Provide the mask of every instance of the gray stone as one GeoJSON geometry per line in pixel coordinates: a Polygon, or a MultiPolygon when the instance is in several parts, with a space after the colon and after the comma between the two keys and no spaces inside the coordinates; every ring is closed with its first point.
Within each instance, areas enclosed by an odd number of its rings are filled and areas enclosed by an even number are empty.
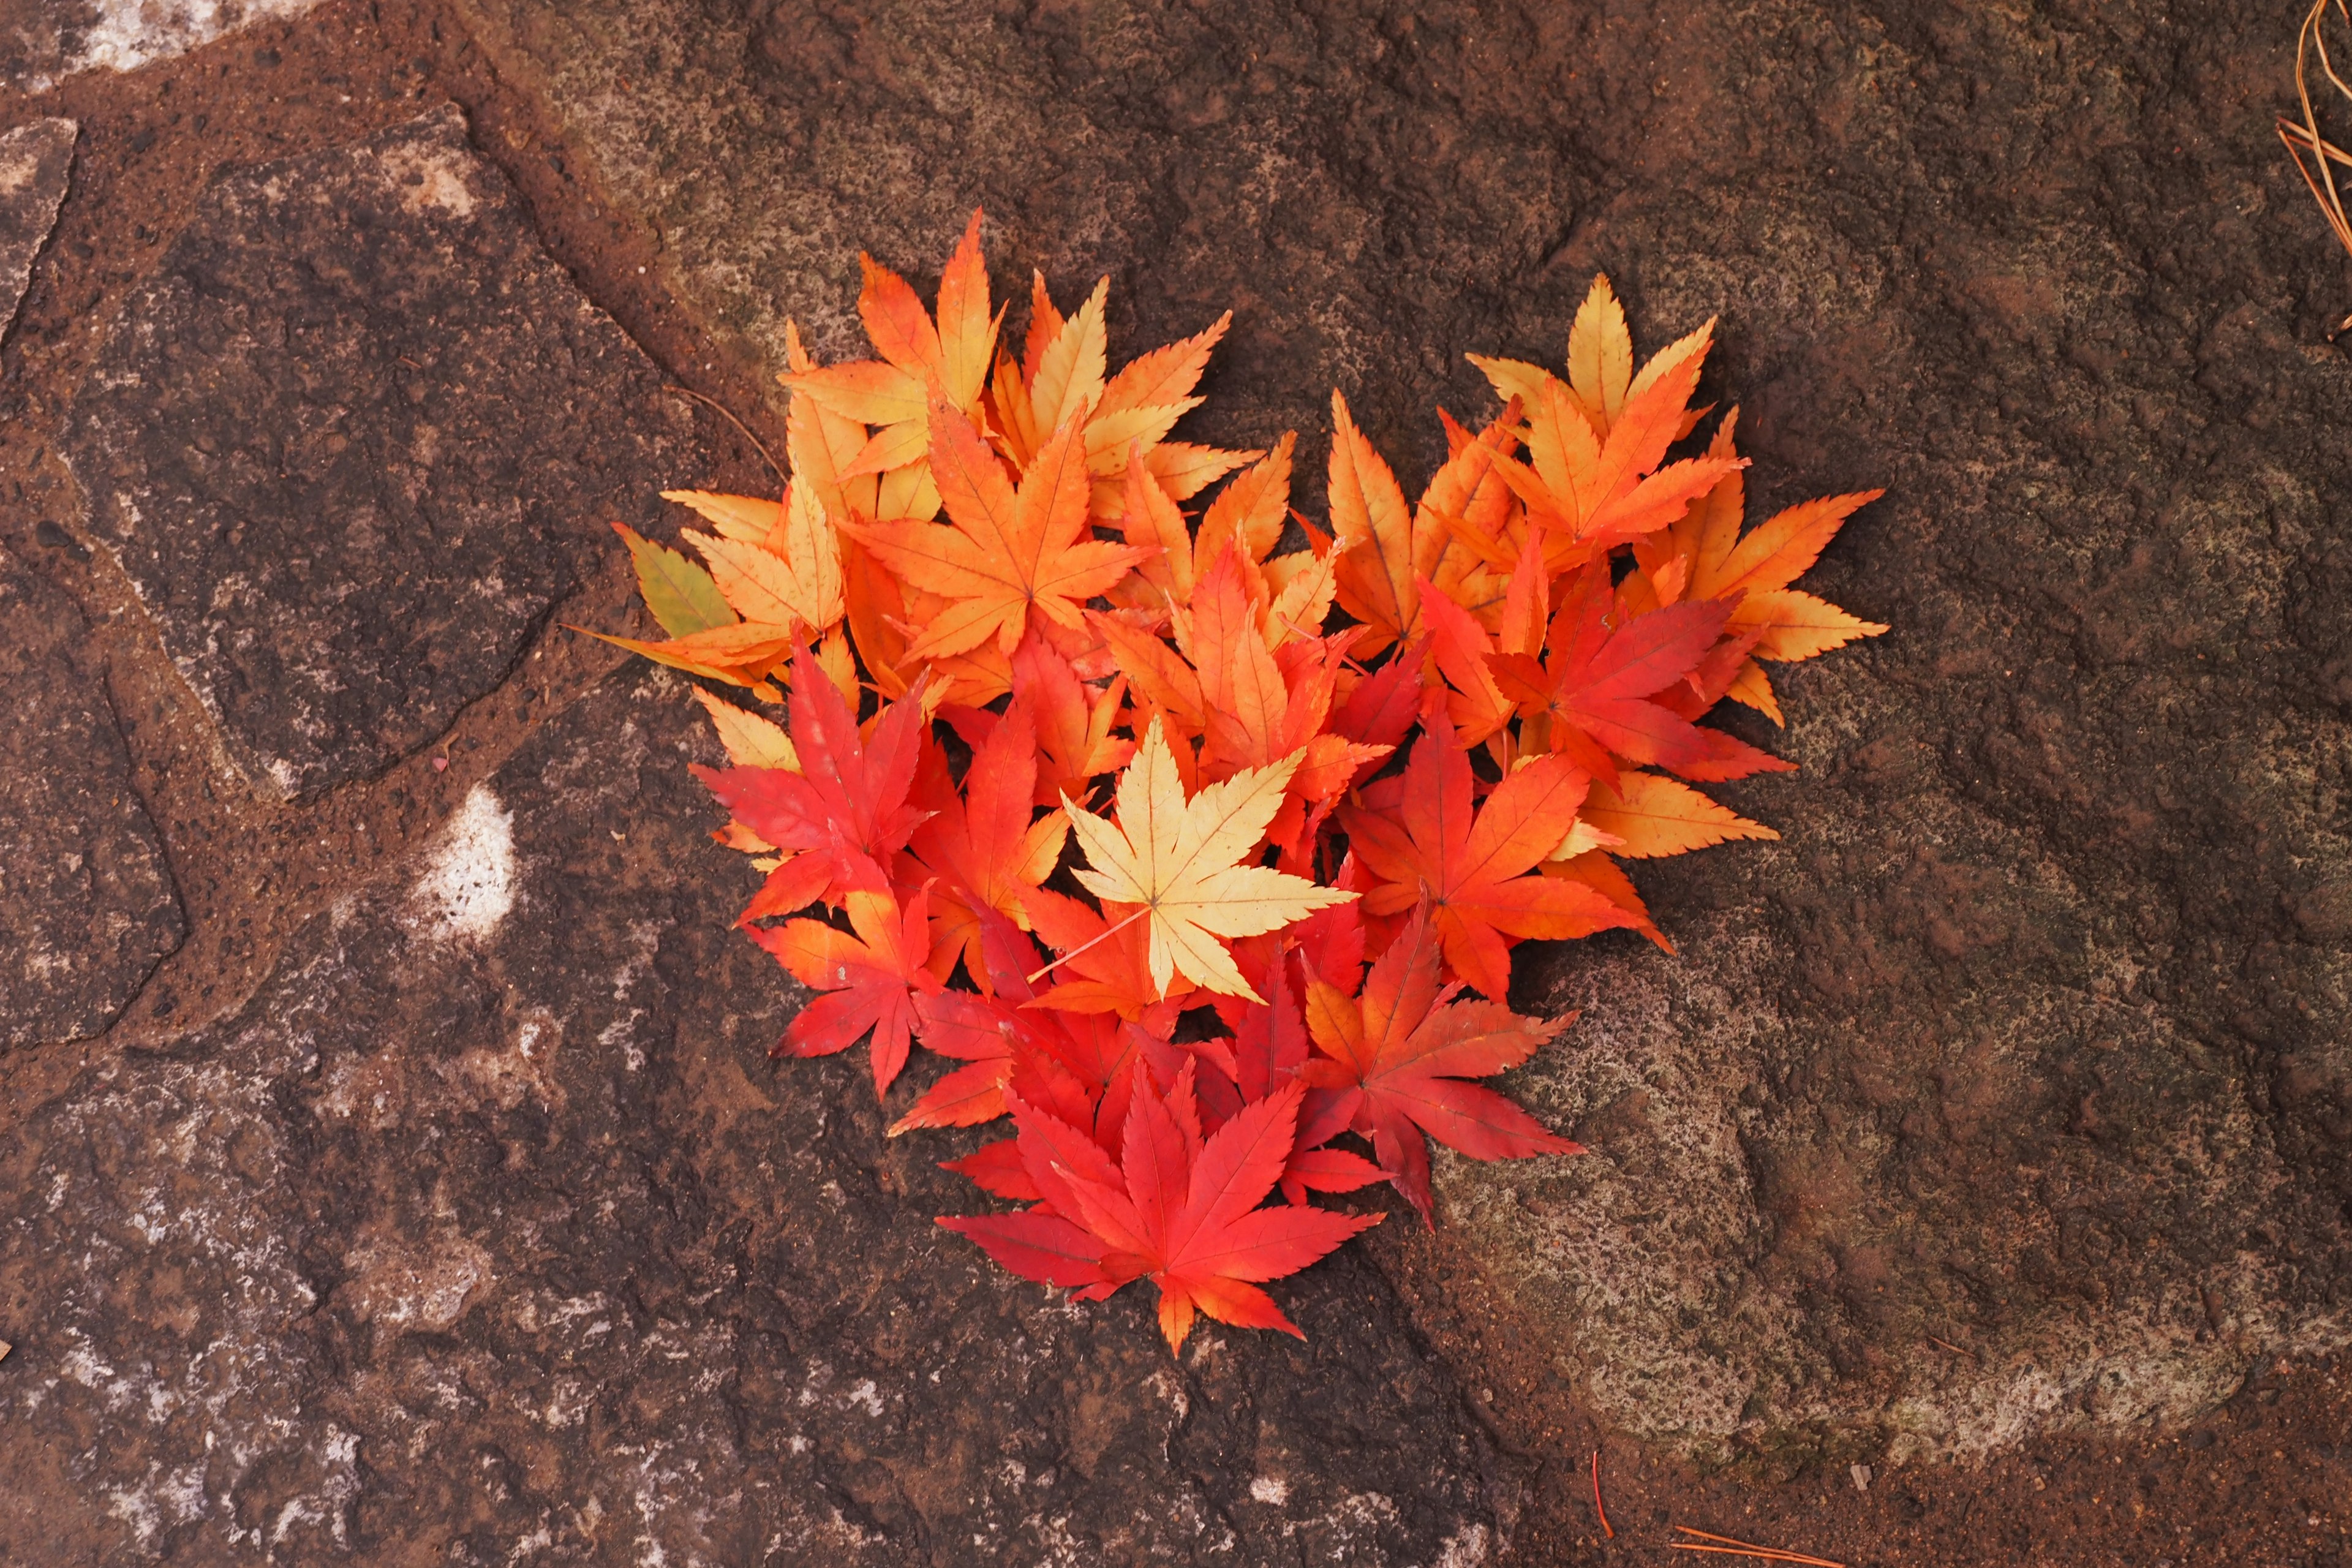
{"type": "Polygon", "coordinates": [[[94,68],[129,72],[157,59],[176,56],[253,23],[303,15],[319,0],[7,0],[0,5],[0,81],[25,92],[42,92],[68,77],[94,68]]]}
{"type": "Polygon", "coordinates": [[[102,1032],[184,937],[184,919],[155,828],[132,784],[130,760],[102,680],[82,653],[89,633],[83,616],[60,592],[0,551],[0,689],[11,693],[10,721],[0,728],[0,1048],[84,1038],[102,1032]]]}
{"type": "Polygon", "coordinates": [[[747,871],[701,836],[711,810],[684,768],[718,752],[681,682],[633,671],[545,724],[418,857],[301,931],[249,1007],[159,1052],[108,1057],[23,1110],[0,1152],[0,1311],[15,1347],[0,1385],[0,1555],[11,1563],[582,1563],[929,1564],[1064,1562],[1475,1563],[1510,1519],[1495,1457],[1450,1376],[1419,1350],[1380,1275],[1351,1253],[1276,1287],[1309,1339],[1211,1329],[1171,1360],[1139,1290],[1086,1308],[1006,1276],[930,1218],[974,1206],[936,1141],[891,1139],[857,1060],[772,1063],[765,1056],[800,995],[776,964],[729,927],[747,871]]]}
{"type": "Polygon", "coordinates": [[[460,116],[450,109],[350,146],[220,175],[152,274],[135,289],[75,404],[68,457],[89,499],[92,531],[112,547],[240,768],[266,788],[299,798],[374,773],[439,735],[460,708],[498,685],[552,604],[609,552],[613,516],[649,522],[687,420],[653,364],[544,253],[504,179],[469,151],[460,116]]]}
{"type": "Polygon", "coordinates": [[[1298,426],[1311,474],[1332,384],[1412,481],[1442,453],[1427,405],[1486,405],[1464,350],[1553,359],[1594,269],[1629,295],[1645,348],[1721,316],[1706,396],[1741,404],[1757,505],[1885,484],[1815,575],[1820,592],[1897,631],[1783,679],[1789,732],[1746,725],[1806,769],[1721,791],[1788,837],[1641,871],[1680,956],[1613,937],[1525,963],[1527,1004],[1581,1002],[1587,1022],[1521,1091],[1601,1150],[1587,1162],[1442,1168],[1445,1222],[1498,1289],[1494,1313],[1609,1426],[1687,1454],[1766,1460],[1977,1453],[2063,1426],[2177,1423],[2224,1397],[2260,1354],[2321,1351],[2352,1338],[2352,981],[2340,915],[2352,867],[2352,567],[2341,521],[2352,463],[2336,426],[2352,374],[2319,334],[2343,312],[2343,264],[2269,131],[2287,80],[2275,17],[2233,5],[1959,11],[1772,0],[1727,26],[1705,4],[1327,16],[1308,5],[877,6],[458,0],[503,77],[542,100],[600,189],[662,237],[672,288],[739,363],[774,369],[789,312],[831,353],[862,352],[852,312],[859,247],[922,279],[983,202],[1001,290],[1039,265],[1066,298],[1111,271],[1115,357],[1237,312],[1195,433],[1250,446],[1298,426]]]}
{"type": "Polygon", "coordinates": [[[52,232],[68,184],[78,126],[71,120],[48,118],[16,126],[0,135],[0,334],[12,323],[29,282],[34,261],[52,232]]]}

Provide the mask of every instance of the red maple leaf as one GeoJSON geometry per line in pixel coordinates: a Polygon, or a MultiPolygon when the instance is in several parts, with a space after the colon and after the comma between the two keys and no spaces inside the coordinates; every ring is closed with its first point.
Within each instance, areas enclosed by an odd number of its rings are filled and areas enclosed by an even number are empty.
{"type": "Polygon", "coordinates": [[[1454,999],[1461,986],[1441,984],[1441,947],[1427,906],[1417,908],[1391,946],[1371,967],[1360,1000],[1319,981],[1312,984],[1307,1003],[1307,1024],[1319,1054],[1300,1071],[1304,1083],[1342,1094],[1340,1118],[1371,1140],[1381,1166],[1401,1192],[1433,1226],[1425,1135],[1481,1161],[1584,1152],[1580,1145],[1552,1134],[1505,1096],[1464,1079],[1489,1076],[1518,1066],[1574,1019],[1572,1015],[1546,1022],[1519,1016],[1496,1002],[1454,999]]]}
{"type": "Polygon", "coordinates": [[[924,966],[930,949],[924,890],[909,898],[903,915],[890,894],[853,889],[845,900],[855,936],[814,919],[793,920],[777,928],[754,930],[752,937],[804,984],[822,993],[794,1017],[776,1052],[813,1058],[844,1050],[871,1030],[870,1061],[878,1099],[907,1062],[917,995],[940,991],[940,983],[924,966]]]}
{"type": "Polygon", "coordinates": [[[1496,683],[1525,717],[1548,716],[1550,745],[1595,777],[1614,783],[1615,758],[1673,768],[1703,764],[1717,752],[1705,731],[1651,698],[1686,679],[1714,648],[1732,611],[1730,603],[1708,601],[1681,604],[1621,621],[1605,562],[1580,573],[1553,617],[1542,662],[1525,653],[1488,655],[1496,683]]]}
{"type": "Polygon", "coordinates": [[[967,973],[984,993],[992,989],[991,971],[982,951],[981,915],[985,909],[1020,919],[1020,894],[1042,881],[1054,868],[1067,830],[1067,818],[1057,812],[1032,823],[1032,804],[1039,755],[1035,730],[1025,705],[1016,700],[973,752],[961,786],[949,775],[944,756],[930,747],[921,798],[932,815],[917,827],[909,847],[909,857],[938,880],[933,904],[933,972],[945,981],[961,956],[967,973]]]}
{"type": "Polygon", "coordinates": [[[1130,1101],[1117,1163],[1081,1131],[1011,1097],[1023,1157],[1045,1203],[1024,1214],[941,1218],[940,1224],[971,1237],[1005,1267],[1034,1279],[1075,1287],[1082,1299],[1102,1299],[1131,1280],[1149,1278],[1160,1289],[1159,1322],[1172,1350],[1181,1346],[1199,1313],[1236,1326],[1275,1329],[1305,1337],[1258,1285],[1305,1268],[1382,1216],[1344,1215],[1300,1205],[1260,1206],[1280,1179],[1292,1148],[1302,1088],[1295,1084],[1245,1108],[1212,1135],[1202,1137],[1189,1061],[1166,1094],[1139,1091],[1130,1101]]]}
{"type": "Polygon", "coordinates": [[[1496,1001],[1508,993],[1508,939],[1573,939],[1632,922],[1632,917],[1587,885],[1530,874],[1567,837],[1587,792],[1587,778],[1562,755],[1540,756],[1505,777],[1474,816],[1472,766],[1442,708],[1429,714],[1402,775],[1398,811],[1393,816],[1350,803],[1340,809],[1351,848],[1375,882],[1363,900],[1368,914],[1399,914],[1426,897],[1446,962],[1459,977],[1496,1001]]]}
{"type": "Polygon", "coordinates": [[[743,826],[784,857],[740,919],[743,923],[799,910],[821,899],[836,903],[848,889],[881,890],[888,886],[884,866],[907,843],[924,814],[906,805],[924,732],[921,677],[904,697],[877,714],[870,743],[862,742],[855,715],[804,648],[793,659],[791,730],[801,771],[754,767],[692,770],[743,826]]]}

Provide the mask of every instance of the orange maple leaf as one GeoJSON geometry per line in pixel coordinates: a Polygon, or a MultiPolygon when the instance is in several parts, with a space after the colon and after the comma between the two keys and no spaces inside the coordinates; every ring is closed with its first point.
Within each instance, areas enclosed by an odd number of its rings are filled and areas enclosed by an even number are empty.
{"type": "Polygon", "coordinates": [[[880,359],[824,367],[793,367],[778,377],[782,384],[844,419],[879,427],[857,452],[835,471],[843,479],[903,469],[923,458],[932,434],[927,421],[927,401],[935,388],[967,416],[977,413],[998,330],[998,320],[990,315],[988,286],[980,237],[983,214],[977,208],[941,275],[936,321],[904,279],[860,253],[864,280],[857,309],[880,359]]]}
{"type": "Polygon", "coordinates": [[[962,414],[942,398],[931,402],[929,464],[952,527],[907,521],[849,526],[851,533],[908,583],[944,597],[949,605],[908,645],[907,659],[961,653],[991,639],[1009,656],[1030,626],[1048,620],[1074,629],[1084,626],[1080,605],[1108,589],[1145,556],[1142,549],[1091,540],[1087,531],[1087,476],[1083,458],[1084,420],[1073,416],[1043,444],[1015,489],[995,455],[962,414]]]}
{"type": "Polygon", "coordinates": [[[1022,890],[1021,900],[1032,928],[1047,946],[1064,955],[1057,963],[1060,982],[1037,995],[1034,1005],[1079,1013],[1110,1013],[1165,1031],[1174,1026],[1175,1005],[1191,994],[1195,986],[1181,974],[1171,980],[1163,994],[1150,970],[1150,930],[1137,917],[1140,907],[1106,901],[1098,913],[1078,900],[1041,888],[1022,890]]]}
{"type": "MultiPolygon", "coordinates": [[[[1744,474],[1734,468],[1673,525],[1635,543],[1634,555],[1642,573],[1628,583],[1647,584],[1652,597],[1662,605],[1683,600],[1731,599],[1730,631],[1753,634],[1748,656],[1727,684],[1726,694],[1780,722],[1782,717],[1767,676],[1756,660],[1798,662],[1889,629],[1885,624],[1869,622],[1789,584],[1811,566],[1854,510],[1885,494],[1877,489],[1822,498],[1787,508],[1743,536],[1744,474]]],[[[1711,455],[1732,457],[1738,409],[1727,414],[1711,444],[1711,455]]]]}

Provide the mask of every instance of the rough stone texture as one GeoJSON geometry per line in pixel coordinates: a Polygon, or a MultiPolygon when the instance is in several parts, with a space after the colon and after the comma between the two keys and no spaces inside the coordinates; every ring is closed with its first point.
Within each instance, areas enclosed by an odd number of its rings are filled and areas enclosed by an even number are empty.
{"type": "Polygon", "coordinates": [[[459,810],[423,857],[305,928],[242,1015],[161,1051],[101,1058],[20,1115],[0,1154],[0,1306],[17,1342],[0,1395],[0,1559],[55,1567],[129,1562],[772,1563],[1478,1563],[1508,1517],[1484,1439],[1448,1376],[1402,1331],[1396,1300],[1360,1257],[1318,1268],[1281,1289],[1310,1339],[1210,1331],[1171,1362],[1138,1293],[1083,1309],[1009,1279],[929,1216],[963,1206],[970,1190],[932,1165],[938,1146],[890,1140],[856,1059],[772,1067],[764,1058],[796,998],[787,976],[727,927],[744,871],[698,831],[711,814],[684,766],[718,753],[680,684],[656,673],[606,685],[545,726],[459,810]]]}
{"type": "Polygon", "coordinates": [[[301,15],[313,7],[319,0],[0,0],[0,83],[26,91],[41,91],[66,78],[92,68],[128,72],[154,60],[175,56],[251,23],[301,15]]]}
{"type": "Polygon", "coordinates": [[[51,233],[68,185],[77,128],[71,120],[49,117],[15,127],[0,136],[0,334],[12,323],[29,281],[34,261],[51,233]]]}
{"type": "Polygon", "coordinates": [[[81,654],[88,626],[73,604],[4,551],[0,551],[0,689],[11,693],[8,721],[0,727],[0,1048],[84,1038],[102,1032],[184,935],[183,915],[153,825],[132,786],[130,760],[101,678],[81,654]]]}
{"type": "Polygon", "coordinates": [[[90,502],[92,528],[118,554],[185,677],[217,719],[237,765],[262,786],[299,798],[373,773],[440,734],[457,710],[498,684],[546,611],[609,547],[608,518],[650,519],[685,420],[655,367],[544,254],[502,176],[474,156],[454,108],[345,148],[223,174],[129,303],[77,401],[68,457],[90,502]]]}
{"type": "Polygon", "coordinates": [[[1885,484],[1817,575],[1826,595],[1899,630],[1784,681],[1800,775],[1723,791],[1789,837],[1656,868],[1642,878],[1684,951],[1672,961],[1613,937],[1531,966],[1526,1001],[1582,1002],[1589,1023],[1526,1090],[1602,1150],[1582,1163],[1444,1169],[1446,1209],[1520,1317],[1608,1425],[1701,1457],[1971,1453],[2067,1425],[2179,1421],[2228,1394],[2256,1353],[2341,1345],[2352,1331],[2352,585],[2340,512],[2350,458],[2332,426],[2352,376],[2319,334],[2343,310],[2343,268],[2268,130],[2292,63],[2291,27],[2242,5],[1978,7],[1765,0],[1727,25],[1718,7],[1085,6],[844,5],[464,0],[500,70],[544,98],[611,194],[664,237],[675,288],[739,360],[777,363],[785,312],[847,353],[859,246],[919,275],[984,201],[1003,288],[1038,265],[1066,292],[1112,271],[1115,341],[1131,351],[1237,310],[1200,434],[1245,443],[1320,421],[1334,383],[1411,477],[1439,452],[1429,401],[1482,407],[1463,350],[1554,355],[1593,269],[1612,271],[1652,345],[1721,313],[1707,395],[1742,401],[1759,501],[1885,484]]]}

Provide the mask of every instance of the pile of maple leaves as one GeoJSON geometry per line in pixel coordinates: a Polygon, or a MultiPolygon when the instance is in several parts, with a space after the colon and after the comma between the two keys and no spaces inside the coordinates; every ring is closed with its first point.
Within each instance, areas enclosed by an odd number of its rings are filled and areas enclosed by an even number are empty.
{"type": "Polygon", "coordinates": [[[1599,279],[1574,320],[1565,373],[1473,355],[1502,406],[1479,431],[1444,418],[1450,456],[1412,504],[1336,395],[1323,524],[1292,510],[1294,436],[1257,453],[1171,440],[1226,321],[1108,371],[1105,281],[1066,316],[1036,277],[1017,353],[992,311],[975,214],[928,310],[906,280],[866,259],[859,310],[879,359],[819,366],[790,334],[789,480],[780,500],[674,490],[709,526],[684,533],[701,563],[622,529],[663,640],[608,639],[767,704],[789,696],[790,728],[696,687],[734,766],[698,772],[733,818],[720,837],[767,874],[740,922],[815,995],[777,1050],[823,1056],[866,1039],[876,1090],[887,1092],[917,1044],[951,1062],[890,1131],[1011,1122],[1011,1133],[948,1165],[1017,1209],[940,1219],[1013,1272],[1095,1300],[1149,1277],[1171,1348],[1202,1312],[1224,1323],[1297,1331],[1260,1285],[1308,1265],[1381,1216],[1317,1207],[1310,1196],[1386,1182],[1431,1216],[1428,1138],[1478,1160],[1580,1152],[1479,1080],[1519,1065],[1572,1020],[1518,1016],[1507,1005],[1514,944],[1629,927],[1666,946],[1620,863],[1772,834],[1693,786],[1792,766],[1696,720],[1726,698],[1780,720],[1766,668],[1885,630],[1790,586],[1871,491],[1805,502],[1742,534],[1743,474],[1727,415],[1701,454],[1666,460],[1703,416],[1689,406],[1711,335],[1704,327],[1635,368],[1622,309],[1599,279]]]}

